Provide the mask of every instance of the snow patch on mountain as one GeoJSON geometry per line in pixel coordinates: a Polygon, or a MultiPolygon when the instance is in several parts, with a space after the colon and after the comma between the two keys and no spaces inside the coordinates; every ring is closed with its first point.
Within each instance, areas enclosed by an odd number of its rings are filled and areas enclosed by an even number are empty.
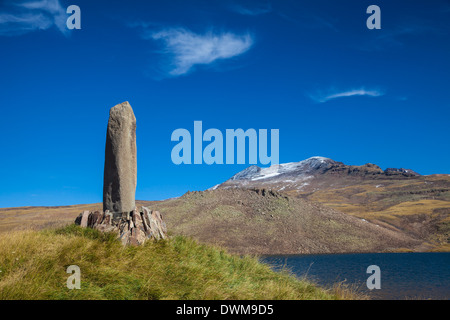
{"type": "Polygon", "coordinates": [[[298,162],[293,162],[281,164],[273,165],[267,168],[261,168],[255,165],[252,166],[240,172],[231,178],[231,180],[243,180],[254,181],[263,180],[276,177],[280,175],[286,175],[292,174],[297,177],[307,173],[313,170],[315,170],[334,162],[333,160],[323,157],[317,156],[298,162]]]}
{"type": "Polygon", "coordinates": [[[281,174],[280,165],[274,165],[268,168],[264,168],[259,171],[259,175],[257,177],[251,178],[252,181],[264,179],[274,177],[280,174],[281,174]]]}

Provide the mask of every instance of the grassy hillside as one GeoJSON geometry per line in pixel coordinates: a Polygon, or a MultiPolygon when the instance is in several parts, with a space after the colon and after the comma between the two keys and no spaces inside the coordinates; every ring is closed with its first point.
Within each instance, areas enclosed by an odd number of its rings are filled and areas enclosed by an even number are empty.
{"type": "Polygon", "coordinates": [[[92,229],[83,229],[74,225],[59,229],[36,231],[21,231],[0,234],[0,299],[345,299],[358,298],[356,295],[339,287],[327,290],[318,287],[305,280],[299,280],[286,273],[276,273],[255,258],[233,256],[222,249],[199,244],[185,237],[177,236],[167,241],[149,242],[140,247],[123,247],[112,234],[104,234],[92,229]],[[81,270],[81,290],[69,290],[65,284],[70,275],[65,272],[69,265],[78,265],[81,270]]]}

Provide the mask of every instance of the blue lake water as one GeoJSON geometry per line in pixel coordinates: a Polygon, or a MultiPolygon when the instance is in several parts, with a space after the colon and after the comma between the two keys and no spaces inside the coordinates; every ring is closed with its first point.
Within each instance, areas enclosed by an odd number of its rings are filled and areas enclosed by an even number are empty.
{"type": "Polygon", "coordinates": [[[366,294],[372,299],[385,299],[389,300],[400,299],[429,299],[450,300],[450,253],[375,253],[373,254],[339,254],[267,256],[260,258],[264,262],[270,264],[276,270],[285,267],[299,277],[305,277],[324,287],[330,287],[335,283],[344,281],[348,284],[356,286],[360,292],[366,294]],[[371,274],[367,273],[367,268],[372,265],[380,267],[380,277],[381,289],[368,289],[366,283],[371,274]]]}

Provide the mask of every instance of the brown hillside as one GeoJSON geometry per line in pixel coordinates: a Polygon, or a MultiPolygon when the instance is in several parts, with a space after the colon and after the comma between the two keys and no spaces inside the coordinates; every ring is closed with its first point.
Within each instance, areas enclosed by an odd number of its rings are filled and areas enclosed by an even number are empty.
{"type": "Polygon", "coordinates": [[[164,213],[169,228],[173,233],[191,236],[203,242],[219,244],[237,253],[268,254],[336,253],[341,252],[374,252],[393,251],[406,248],[413,250],[418,249],[422,242],[414,239],[397,230],[389,229],[340,212],[317,203],[302,199],[293,199],[276,192],[268,191],[264,189],[220,189],[201,192],[187,193],[182,197],[153,204],[153,207],[164,213]]]}
{"type": "MultiPolygon", "coordinates": [[[[290,198],[277,192],[268,191],[264,189],[230,189],[188,193],[179,198],[156,202],[138,201],[137,206],[145,205],[162,212],[170,233],[187,235],[206,243],[220,244],[235,253],[266,254],[334,253],[343,252],[378,252],[402,250],[425,250],[429,248],[420,241],[397,230],[386,228],[340,212],[317,203],[302,199],[290,198]]],[[[100,204],[60,207],[32,207],[0,209],[0,231],[34,228],[39,229],[73,223],[77,215],[84,210],[101,210],[100,204]]]]}

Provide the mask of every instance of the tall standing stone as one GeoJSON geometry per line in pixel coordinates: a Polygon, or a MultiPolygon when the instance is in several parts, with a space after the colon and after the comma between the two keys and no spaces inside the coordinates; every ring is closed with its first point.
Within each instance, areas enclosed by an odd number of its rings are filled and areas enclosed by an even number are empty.
{"type": "Polygon", "coordinates": [[[99,230],[103,232],[111,232],[116,233],[121,242],[125,245],[142,245],[148,238],[157,240],[167,238],[167,228],[162,216],[159,212],[143,207],[138,211],[135,206],[135,194],[137,178],[136,135],[136,119],[128,101],[111,108],[108,124],[105,153],[103,204],[103,212],[93,212],[85,211],[76,218],[75,223],[83,227],[87,227],[99,230]]]}
{"type": "Polygon", "coordinates": [[[105,152],[104,179],[103,194],[103,211],[109,210],[116,217],[125,212],[132,212],[135,208],[135,195],[137,179],[136,135],[136,119],[133,111],[128,101],[111,108],[108,124],[105,152]]]}

